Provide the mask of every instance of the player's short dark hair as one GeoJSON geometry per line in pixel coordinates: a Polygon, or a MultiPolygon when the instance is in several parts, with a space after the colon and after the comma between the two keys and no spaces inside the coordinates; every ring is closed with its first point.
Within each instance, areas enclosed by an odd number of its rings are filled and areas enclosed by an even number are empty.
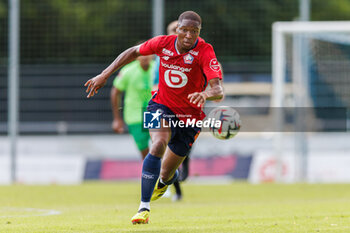
{"type": "Polygon", "coordinates": [[[202,22],[201,18],[196,12],[192,11],[186,11],[184,12],[180,15],[178,19],[179,23],[183,22],[181,21],[185,19],[196,21],[199,22],[200,26],[202,22]]]}

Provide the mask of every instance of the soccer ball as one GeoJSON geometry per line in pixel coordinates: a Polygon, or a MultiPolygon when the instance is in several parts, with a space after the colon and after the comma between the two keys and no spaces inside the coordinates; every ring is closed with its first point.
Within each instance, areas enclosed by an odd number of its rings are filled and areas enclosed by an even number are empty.
{"type": "Polygon", "coordinates": [[[209,128],[214,137],[224,140],[232,138],[239,132],[241,125],[240,117],[237,111],[231,107],[227,106],[222,106],[220,107],[215,108],[208,114],[208,118],[221,121],[221,126],[219,127],[212,126],[210,127],[209,128]]]}

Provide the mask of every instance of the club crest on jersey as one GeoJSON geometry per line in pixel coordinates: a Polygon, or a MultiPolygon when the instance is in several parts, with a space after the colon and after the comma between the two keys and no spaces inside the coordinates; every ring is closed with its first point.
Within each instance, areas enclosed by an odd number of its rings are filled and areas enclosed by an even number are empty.
{"type": "Polygon", "coordinates": [[[192,64],[192,63],[194,59],[194,58],[191,54],[187,54],[187,55],[183,57],[185,65],[186,64],[192,64]]]}
{"type": "Polygon", "coordinates": [[[217,62],[217,58],[216,60],[215,58],[211,60],[209,65],[212,70],[216,72],[220,71],[220,66],[218,60],[217,62]]]}

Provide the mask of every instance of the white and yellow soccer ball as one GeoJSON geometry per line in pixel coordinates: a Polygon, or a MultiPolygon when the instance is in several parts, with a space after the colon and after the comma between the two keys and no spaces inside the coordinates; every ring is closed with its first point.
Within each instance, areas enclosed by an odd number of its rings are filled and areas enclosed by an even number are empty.
{"type": "Polygon", "coordinates": [[[221,122],[220,127],[215,126],[209,127],[210,131],[213,135],[215,137],[219,139],[224,140],[232,138],[237,135],[241,127],[241,122],[240,117],[237,111],[231,107],[227,106],[220,106],[222,107],[217,107],[212,110],[211,111],[208,115],[208,118],[214,119],[216,122],[217,120],[221,122]]]}

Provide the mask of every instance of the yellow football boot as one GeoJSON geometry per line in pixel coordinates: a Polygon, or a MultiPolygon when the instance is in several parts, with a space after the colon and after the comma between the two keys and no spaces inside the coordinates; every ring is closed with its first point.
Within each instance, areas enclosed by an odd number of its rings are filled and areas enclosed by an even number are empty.
{"type": "Polygon", "coordinates": [[[163,195],[166,191],[168,187],[168,185],[164,185],[163,187],[159,188],[158,186],[160,179],[158,179],[154,189],[153,192],[151,199],[151,201],[154,201],[158,199],[163,196],[163,195]]]}
{"type": "Polygon", "coordinates": [[[133,224],[148,224],[149,220],[149,211],[145,210],[140,212],[139,212],[133,216],[131,220],[133,224]]]}

